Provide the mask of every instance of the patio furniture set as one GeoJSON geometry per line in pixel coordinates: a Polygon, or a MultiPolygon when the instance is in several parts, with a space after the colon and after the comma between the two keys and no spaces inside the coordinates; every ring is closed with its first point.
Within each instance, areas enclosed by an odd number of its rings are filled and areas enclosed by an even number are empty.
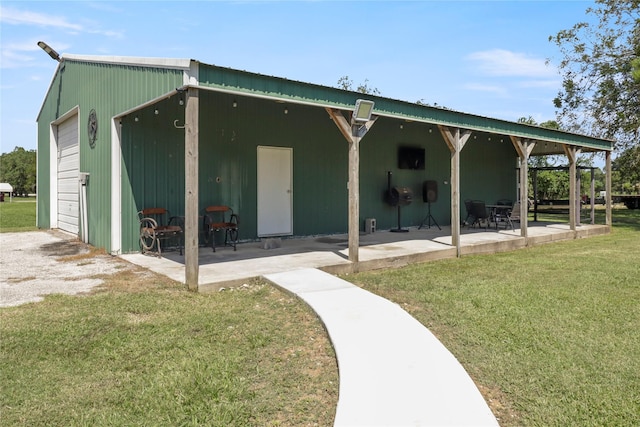
{"type": "Polygon", "coordinates": [[[464,201],[467,215],[462,225],[473,227],[483,227],[487,229],[493,225],[497,231],[503,225],[505,229],[510,228],[515,231],[514,223],[520,221],[520,201],[513,202],[505,199],[498,200],[495,204],[488,204],[481,200],[472,200],[468,199],[464,201]]]}
{"type": "MultiPolygon", "coordinates": [[[[177,249],[181,255],[183,254],[184,240],[184,216],[172,216],[167,208],[146,208],[138,212],[140,228],[140,241],[142,253],[150,253],[162,257],[162,249],[177,249]]],[[[216,252],[216,233],[224,234],[224,246],[231,246],[235,252],[238,240],[239,218],[229,206],[216,205],[205,208],[201,217],[203,226],[200,230],[201,246],[211,246],[212,250],[216,252]]]]}

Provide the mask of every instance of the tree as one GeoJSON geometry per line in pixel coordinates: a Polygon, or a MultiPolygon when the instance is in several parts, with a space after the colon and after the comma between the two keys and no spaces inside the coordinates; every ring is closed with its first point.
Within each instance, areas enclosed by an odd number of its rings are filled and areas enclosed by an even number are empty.
{"type": "Polygon", "coordinates": [[[11,152],[0,155],[0,182],[6,182],[11,184],[16,195],[26,195],[36,190],[36,150],[26,150],[21,147],[17,147],[11,152]]]}
{"type": "Polygon", "coordinates": [[[615,173],[616,178],[616,190],[622,193],[633,193],[640,194],[640,166],[640,145],[626,150],[617,157],[614,161],[612,167],[615,173]]]}
{"type": "Polygon", "coordinates": [[[446,110],[451,110],[450,108],[443,106],[440,105],[435,102],[432,104],[431,104],[427,102],[423,99],[422,98],[416,101],[417,106],[418,105],[425,106],[429,106],[446,110]]]}
{"type": "Polygon", "coordinates": [[[618,147],[623,149],[638,144],[640,133],[640,0],[596,0],[597,7],[587,9],[585,13],[595,15],[598,23],[579,22],[570,29],[561,31],[548,39],[559,46],[564,58],[558,66],[563,78],[562,89],[554,100],[559,121],[564,129],[604,138],[615,139],[618,147]]]}
{"type": "MultiPolygon", "coordinates": [[[[381,94],[379,90],[374,87],[370,87],[368,79],[365,79],[364,83],[359,84],[356,88],[355,91],[360,93],[373,95],[377,96],[381,94]]],[[[343,76],[337,81],[338,88],[350,91],[354,91],[353,86],[353,81],[347,76],[343,76]]]]}

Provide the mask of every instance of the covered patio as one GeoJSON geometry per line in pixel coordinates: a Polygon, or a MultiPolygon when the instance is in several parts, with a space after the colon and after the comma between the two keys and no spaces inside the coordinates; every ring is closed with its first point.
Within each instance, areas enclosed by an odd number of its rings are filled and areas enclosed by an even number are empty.
{"type": "MultiPolygon", "coordinates": [[[[368,234],[359,234],[359,263],[349,262],[349,235],[345,234],[276,240],[278,248],[265,249],[265,241],[240,243],[236,252],[231,248],[218,248],[214,253],[210,247],[200,247],[198,252],[199,274],[198,290],[202,292],[213,292],[225,288],[241,286],[264,275],[306,268],[315,268],[334,274],[345,274],[351,272],[400,267],[411,264],[458,257],[458,248],[453,244],[451,226],[425,228],[410,227],[406,233],[395,233],[384,230],[368,234]]],[[[520,229],[462,228],[459,241],[460,255],[487,254],[515,250],[523,247],[606,234],[610,229],[608,225],[586,224],[578,225],[574,232],[568,223],[529,222],[525,239],[520,229]]],[[[185,283],[185,258],[176,251],[164,253],[162,258],[151,255],[135,254],[120,255],[123,259],[180,282],[185,283]]]]}
{"type": "MultiPolygon", "coordinates": [[[[298,250],[309,256],[311,264],[330,272],[358,271],[405,262],[531,245],[526,209],[528,205],[529,157],[547,155],[566,155],[570,176],[568,239],[579,237],[579,191],[576,179],[579,154],[597,152],[605,154],[607,185],[609,191],[612,141],[405,102],[191,62],[187,71],[193,77],[171,92],[114,116],[113,121],[121,130],[112,140],[112,187],[124,191],[112,198],[111,253],[118,255],[135,251],[138,230],[131,214],[147,206],[162,204],[183,219],[184,255],[167,274],[196,291],[261,275],[247,275],[264,256],[249,257],[251,265],[235,264],[212,270],[212,265],[235,262],[231,259],[203,259],[200,231],[203,208],[213,204],[232,206],[242,219],[239,253],[251,247],[274,255],[310,241],[313,247],[298,250]],[[463,200],[509,200],[517,203],[521,227],[510,232],[492,233],[487,249],[479,248],[463,228],[463,200]],[[425,214],[417,203],[404,209],[412,232],[396,236],[362,235],[363,221],[377,218],[379,227],[387,230],[391,211],[398,207],[398,232],[401,226],[399,205],[386,197],[398,188],[407,188],[416,194],[417,181],[423,182],[423,201],[431,217],[431,202],[438,199],[434,214],[445,227],[437,238],[416,238],[416,216],[425,214]],[[404,165],[400,152],[406,148],[418,149],[422,153],[414,164],[404,165]],[[276,250],[259,249],[261,238],[283,238],[284,245],[276,250]],[[345,233],[334,248],[312,236],[345,233]],[[435,195],[432,201],[424,187],[433,182],[435,195]],[[383,174],[389,178],[383,201],[381,186],[383,174]],[[228,272],[237,267],[242,273],[238,278],[228,272]],[[148,173],[140,172],[140,164],[149,165],[148,173]],[[423,242],[423,247],[411,247],[417,242],[423,242]],[[314,244],[326,245],[319,251],[314,244]]],[[[290,259],[302,258],[295,249],[286,260],[266,260],[267,264],[289,265],[290,259]]],[[[610,232],[610,202],[603,231],[610,232]]],[[[130,259],[139,259],[138,254],[129,254],[130,259]]]]}

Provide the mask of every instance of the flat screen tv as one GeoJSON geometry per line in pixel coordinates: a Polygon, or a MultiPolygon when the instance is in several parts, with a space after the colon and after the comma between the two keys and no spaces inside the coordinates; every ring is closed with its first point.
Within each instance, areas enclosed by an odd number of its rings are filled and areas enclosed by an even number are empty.
{"type": "Polygon", "coordinates": [[[414,147],[400,146],[398,150],[398,168],[402,169],[425,170],[425,148],[414,147]]]}

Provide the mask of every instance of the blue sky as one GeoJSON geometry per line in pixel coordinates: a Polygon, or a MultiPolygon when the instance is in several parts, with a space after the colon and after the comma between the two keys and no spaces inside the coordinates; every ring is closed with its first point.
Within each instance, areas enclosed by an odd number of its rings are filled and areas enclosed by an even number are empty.
{"type": "Polygon", "coordinates": [[[532,117],[538,122],[555,119],[553,100],[562,82],[556,67],[561,59],[557,46],[548,41],[549,36],[587,19],[586,9],[595,3],[588,1],[205,1],[194,2],[108,1],[4,1],[0,2],[0,152],[8,152],[19,146],[29,149],[36,149],[36,118],[57,64],[36,45],[42,39],[61,54],[188,58],[206,63],[334,87],[341,76],[349,76],[355,85],[365,82],[379,90],[382,96],[414,102],[419,100],[464,112],[515,121],[520,117],[532,117]]]}

